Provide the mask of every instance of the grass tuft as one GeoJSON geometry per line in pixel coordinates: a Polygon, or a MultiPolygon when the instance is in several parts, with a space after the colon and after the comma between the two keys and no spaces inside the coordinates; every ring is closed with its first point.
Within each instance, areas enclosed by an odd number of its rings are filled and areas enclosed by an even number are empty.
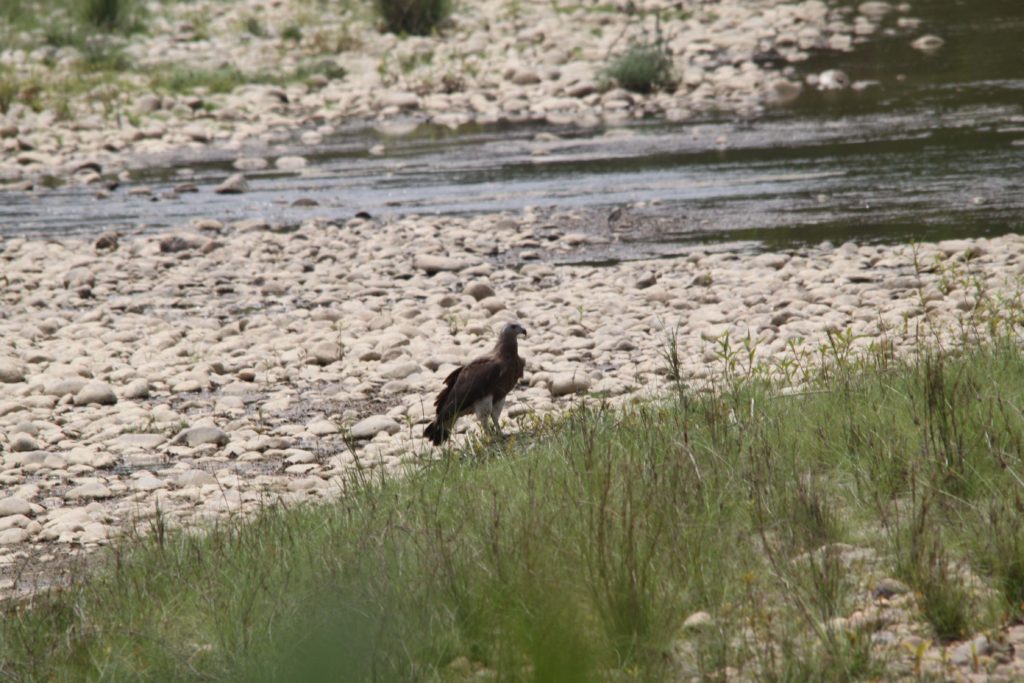
{"type": "Polygon", "coordinates": [[[76,0],[75,7],[77,16],[87,25],[107,32],[116,32],[126,34],[141,31],[144,8],[139,0],[76,0]]]}
{"type": "Polygon", "coordinates": [[[452,10],[452,0],[374,0],[374,5],[386,31],[397,34],[422,35],[429,35],[438,30],[443,22],[449,18],[452,10]]]}
{"type": "Polygon", "coordinates": [[[613,60],[606,69],[606,75],[624,89],[641,94],[648,94],[654,91],[668,89],[673,83],[671,57],[657,44],[635,44],[613,60]]]}

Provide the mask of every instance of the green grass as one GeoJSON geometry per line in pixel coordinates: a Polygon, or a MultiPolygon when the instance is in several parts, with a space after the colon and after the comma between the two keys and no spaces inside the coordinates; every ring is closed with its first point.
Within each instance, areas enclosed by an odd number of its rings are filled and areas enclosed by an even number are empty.
{"type": "Polygon", "coordinates": [[[615,81],[620,87],[633,92],[644,94],[668,88],[672,83],[672,60],[658,44],[638,44],[632,46],[610,63],[605,72],[607,77],[615,81]]]}
{"type": "Polygon", "coordinates": [[[80,46],[97,33],[128,35],[145,29],[146,11],[142,0],[56,0],[0,0],[0,35],[10,39],[17,31],[42,31],[49,44],[80,46]]]}
{"type": "Polygon", "coordinates": [[[856,362],[840,362],[793,393],[769,382],[732,377],[696,391],[683,386],[660,402],[640,402],[615,411],[593,403],[556,420],[536,421],[505,443],[473,443],[398,480],[384,480],[363,469],[339,502],[285,510],[271,506],[249,523],[226,522],[202,535],[168,531],[155,519],[147,536],[114,547],[97,573],[63,591],[9,608],[0,625],[0,675],[19,680],[378,680],[629,681],[721,680],[726,666],[763,681],[868,681],[883,674],[886,663],[870,648],[870,632],[838,632],[823,625],[858,608],[867,576],[841,559],[839,542],[874,548],[880,557],[879,576],[901,577],[916,594],[916,616],[940,639],[958,638],[1020,616],[1024,559],[1024,417],[1018,407],[1024,390],[1024,356],[1016,340],[1004,340],[943,355],[925,350],[904,361],[877,353],[856,362]],[[704,628],[683,629],[684,619],[700,609],[713,617],[704,628]],[[967,572],[990,588],[971,587],[967,572]]]}
{"type": "Polygon", "coordinates": [[[383,24],[385,30],[396,34],[429,35],[437,30],[444,21],[450,16],[452,9],[452,0],[374,0],[374,7],[383,24]]]}
{"type": "Polygon", "coordinates": [[[108,32],[115,32],[127,34],[142,30],[143,26],[144,6],[140,0],[75,0],[73,6],[77,15],[84,24],[93,28],[108,32]]]}
{"type": "Polygon", "coordinates": [[[310,64],[304,65],[293,71],[280,73],[263,71],[255,72],[245,72],[233,66],[227,66],[211,69],[193,68],[174,66],[152,69],[149,74],[152,87],[156,90],[178,93],[187,93],[201,87],[212,93],[226,93],[241,85],[249,84],[286,85],[290,83],[303,81],[315,74],[322,74],[330,78],[344,78],[345,70],[332,62],[326,61],[320,64],[310,64]]]}

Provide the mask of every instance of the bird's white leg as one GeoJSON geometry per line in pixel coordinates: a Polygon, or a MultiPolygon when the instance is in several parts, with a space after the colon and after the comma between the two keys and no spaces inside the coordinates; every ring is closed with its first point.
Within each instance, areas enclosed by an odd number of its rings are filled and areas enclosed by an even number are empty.
{"type": "Polygon", "coordinates": [[[476,402],[474,409],[475,414],[481,425],[485,431],[489,431],[490,427],[488,420],[490,419],[493,404],[491,395],[476,402]]]}
{"type": "Polygon", "coordinates": [[[500,417],[504,407],[505,400],[503,397],[502,399],[493,403],[490,415],[495,431],[501,436],[505,436],[501,431],[499,423],[500,417]]]}

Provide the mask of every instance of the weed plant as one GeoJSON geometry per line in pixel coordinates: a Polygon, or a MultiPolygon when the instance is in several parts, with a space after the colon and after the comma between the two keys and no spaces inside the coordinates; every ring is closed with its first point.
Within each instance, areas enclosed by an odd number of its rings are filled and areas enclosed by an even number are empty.
{"type": "Polygon", "coordinates": [[[671,59],[658,44],[634,44],[610,63],[606,70],[606,76],[623,88],[632,92],[644,94],[669,88],[673,82],[671,59]]]}
{"type": "Polygon", "coordinates": [[[450,16],[452,9],[452,0],[374,0],[374,5],[377,13],[381,20],[385,30],[396,34],[429,35],[438,30],[443,22],[450,16]]]}

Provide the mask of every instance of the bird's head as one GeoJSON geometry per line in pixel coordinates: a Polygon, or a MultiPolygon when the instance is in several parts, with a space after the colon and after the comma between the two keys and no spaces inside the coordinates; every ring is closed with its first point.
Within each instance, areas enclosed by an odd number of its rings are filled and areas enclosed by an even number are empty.
{"type": "Polygon", "coordinates": [[[499,334],[500,341],[505,342],[516,342],[519,336],[527,337],[527,332],[524,326],[517,322],[509,322],[503,326],[499,334]]]}

